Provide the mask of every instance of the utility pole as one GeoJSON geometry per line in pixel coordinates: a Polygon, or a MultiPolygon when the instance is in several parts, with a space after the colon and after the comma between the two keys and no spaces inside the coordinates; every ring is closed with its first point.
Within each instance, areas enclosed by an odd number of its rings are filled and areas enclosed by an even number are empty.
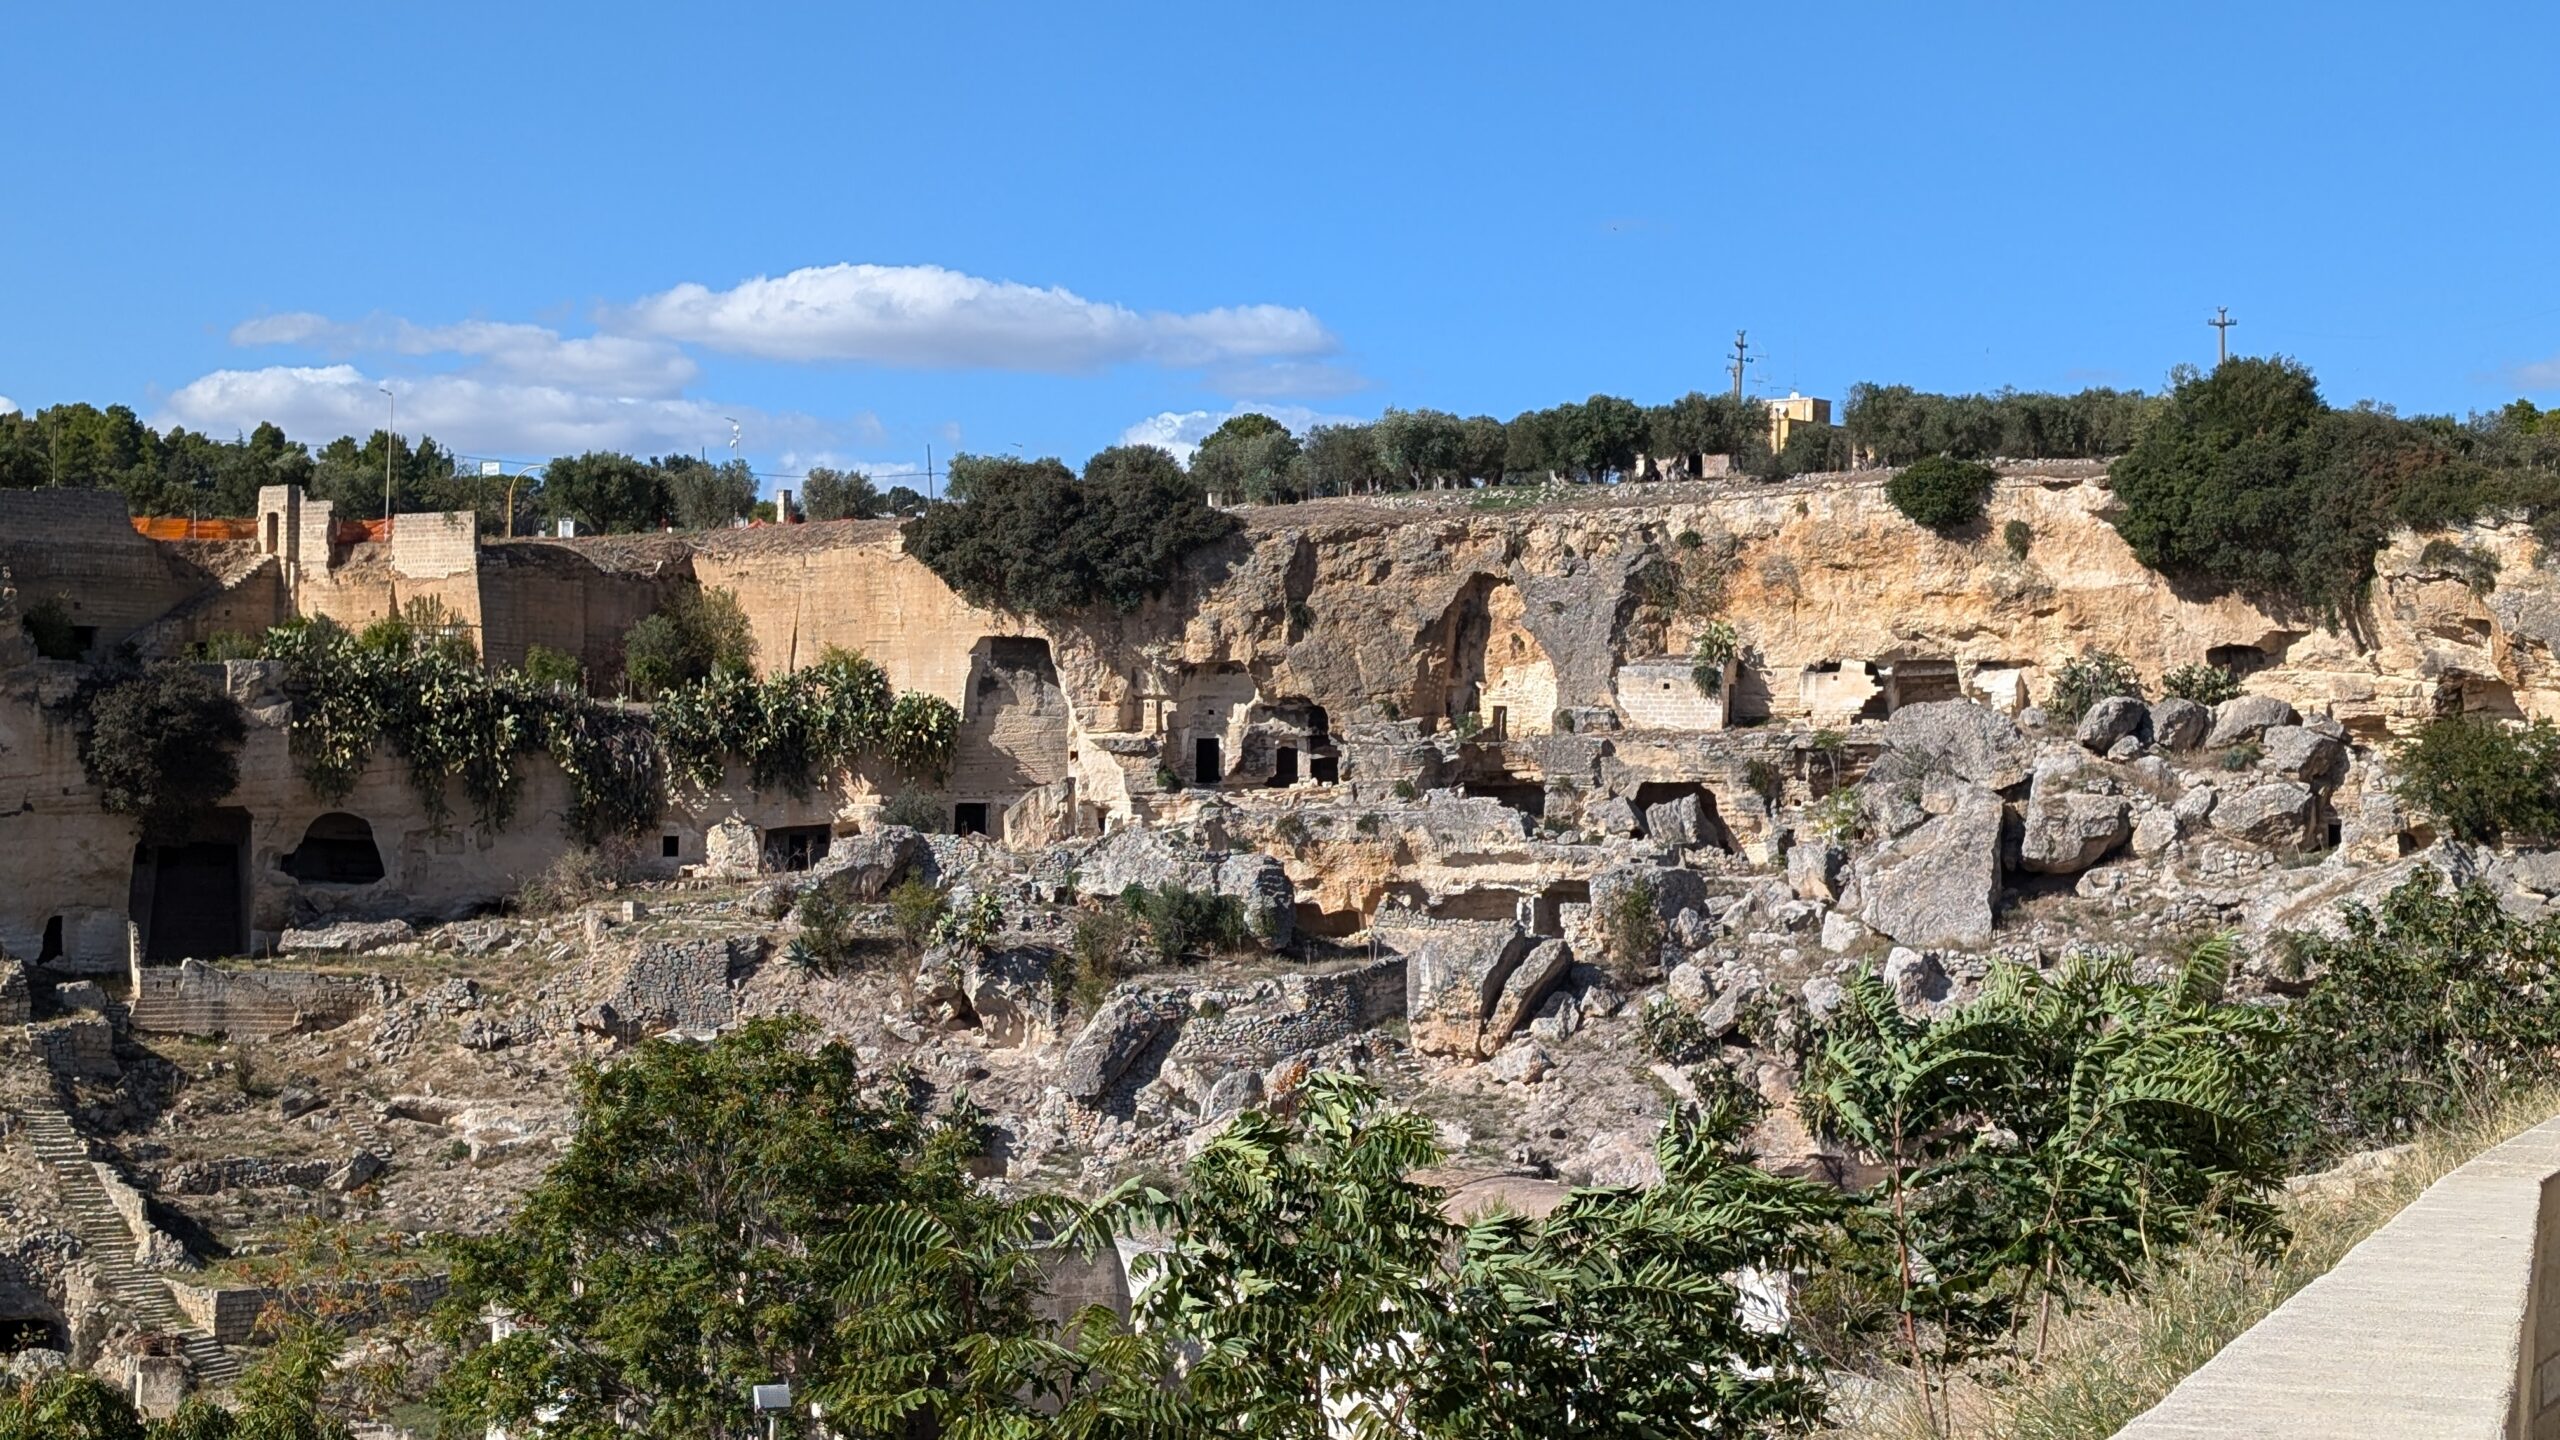
{"type": "Polygon", "coordinates": [[[2228,317],[2227,307],[2217,307],[2217,317],[2206,322],[2217,330],[2218,365],[2228,361],[2227,330],[2237,322],[2228,317]]]}
{"type": "Polygon", "coordinates": [[[396,426],[396,395],[386,383],[377,387],[390,400],[390,414],[386,436],[384,520],[388,523],[392,517],[392,497],[393,453],[397,443],[396,426]]]}
{"type": "Polygon", "coordinates": [[[1745,331],[1737,330],[1733,359],[1730,369],[1732,380],[1732,395],[1737,401],[1743,398],[1744,388],[1744,373],[1747,360],[1747,340],[1745,331]]]}
{"type": "Polygon", "coordinates": [[[926,451],[925,477],[928,482],[928,493],[927,498],[929,502],[935,498],[935,478],[933,466],[932,450],[929,444],[925,447],[926,451]]]}

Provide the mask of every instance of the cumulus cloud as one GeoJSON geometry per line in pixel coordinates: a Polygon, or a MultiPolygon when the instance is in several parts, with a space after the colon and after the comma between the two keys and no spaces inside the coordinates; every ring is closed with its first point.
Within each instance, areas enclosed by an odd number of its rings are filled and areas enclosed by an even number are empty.
{"type": "Polygon", "coordinates": [[[810,416],[788,412],[772,414],[680,397],[620,397],[556,385],[524,383],[471,374],[438,374],[389,381],[344,363],[324,366],[280,366],[212,372],[176,390],[165,400],[165,418],[213,433],[247,429],[270,419],[298,438],[322,439],[342,434],[365,435],[383,425],[388,407],[378,387],[389,382],[397,396],[400,427],[405,434],[429,434],[462,452],[542,457],[602,448],[642,453],[689,451],[726,442],[729,416],[737,416],[754,442],[812,444],[825,438],[827,426],[810,416]]]}
{"type": "Polygon", "coordinates": [[[1262,413],[1302,437],[1309,428],[1315,425],[1357,423],[1358,417],[1319,412],[1303,406],[1242,403],[1221,412],[1202,410],[1161,412],[1135,422],[1122,431],[1118,444],[1151,445],[1166,449],[1187,465],[1202,441],[1228,419],[1247,413],[1262,413]]]}
{"type": "Polygon", "coordinates": [[[1065,289],[991,280],[931,265],[837,264],[754,278],[722,291],[687,282],[607,316],[608,328],[776,361],[851,361],[926,368],[973,368],[1072,373],[1132,362],[1191,368],[1325,355],[1337,347],[1332,334],[1305,309],[1261,304],[1189,312],[1139,311],[1115,303],[1092,301],[1065,289]]]}
{"type": "Polygon", "coordinates": [[[0,414],[20,413],[18,404],[5,396],[0,396],[0,414]]]}
{"type": "Polygon", "coordinates": [[[317,349],[335,358],[374,354],[417,356],[455,355],[478,361],[494,376],[527,383],[645,398],[678,396],[699,374],[699,366],[677,346],[664,341],[620,335],[565,337],[556,330],[531,324],[476,321],[426,327],[402,318],[378,315],[350,323],[307,312],[288,312],[245,321],[230,332],[232,343],[245,347],[283,345],[317,349]]]}

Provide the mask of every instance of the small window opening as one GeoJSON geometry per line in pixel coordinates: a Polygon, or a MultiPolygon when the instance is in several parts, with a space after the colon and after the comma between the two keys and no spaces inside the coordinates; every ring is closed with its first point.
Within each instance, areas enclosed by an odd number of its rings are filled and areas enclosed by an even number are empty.
{"type": "Polygon", "coordinates": [[[1339,782],[1339,759],[1333,756],[1318,756],[1312,758],[1310,764],[1311,778],[1319,784],[1333,784],[1339,782]]]}
{"type": "Polygon", "coordinates": [[[681,852],[680,836],[670,833],[662,836],[661,847],[661,857],[671,859],[680,858],[681,852]]]}
{"type": "Polygon", "coordinates": [[[1299,750],[1292,746],[1280,746],[1276,750],[1274,773],[1272,785],[1283,787],[1296,784],[1299,774],[1299,750]]]}
{"type": "Polygon", "coordinates": [[[1215,785],[1221,782],[1223,774],[1219,741],[1214,738],[1203,737],[1195,740],[1195,782],[1202,785],[1215,785]]]}
{"type": "Polygon", "coordinates": [[[989,805],[984,802],[965,802],[955,804],[953,814],[953,830],[956,835],[987,835],[989,831],[989,805]]]}

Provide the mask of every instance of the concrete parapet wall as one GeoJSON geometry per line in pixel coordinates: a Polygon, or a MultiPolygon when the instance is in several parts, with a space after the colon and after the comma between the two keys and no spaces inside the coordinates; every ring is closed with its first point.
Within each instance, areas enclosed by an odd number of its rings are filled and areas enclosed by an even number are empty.
{"type": "Polygon", "coordinates": [[[2443,1178],[2322,1276],[2187,1377],[2166,1399],[2119,1432],[2119,1440],[2187,1440],[2244,1436],[2259,1440],[2381,1440],[2419,1435],[2450,1440],[2523,1440],[2560,1434],[2560,1320],[2544,1318],[2560,1297],[2552,1263],[2560,1244],[2560,1121],[2553,1119],[2489,1151],[2443,1178]]]}

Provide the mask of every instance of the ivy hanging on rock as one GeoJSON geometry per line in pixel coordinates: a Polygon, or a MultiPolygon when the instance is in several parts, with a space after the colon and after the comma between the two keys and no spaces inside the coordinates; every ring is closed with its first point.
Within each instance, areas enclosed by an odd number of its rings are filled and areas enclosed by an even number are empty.
{"type": "Polygon", "coordinates": [[[433,606],[413,610],[354,634],[326,619],[296,622],[268,631],[259,653],[284,665],[284,689],[294,704],[291,745],[307,785],[325,801],[348,795],[377,751],[386,747],[406,764],[412,789],[435,825],[450,822],[449,788],[458,779],[479,826],[501,830],[514,820],[522,785],[519,756],[546,753],[569,783],[566,829],[583,842],[642,831],[657,822],[673,779],[705,789],[719,784],[731,755],[745,761],[754,789],[805,795],[827,774],[875,761],[919,782],[938,783],[948,771],[959,721],[953,707],[935,697],[912,693],[894,698],[881,669],[858,654],[830,649],[817,665],[760,681],[742,669],[724,667],[661,694],[653,708],[600,701],[553,680],[483,670],[468,638],[433,606]]]}

